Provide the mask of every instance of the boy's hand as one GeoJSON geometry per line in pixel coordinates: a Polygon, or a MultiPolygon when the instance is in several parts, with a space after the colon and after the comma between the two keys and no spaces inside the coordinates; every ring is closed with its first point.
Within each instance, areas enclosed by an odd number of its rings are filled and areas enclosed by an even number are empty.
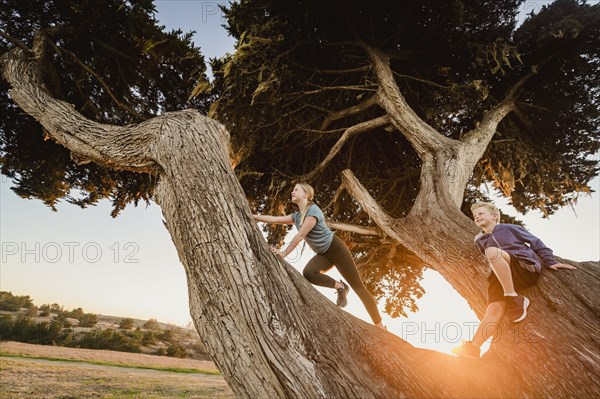
{"type": "Polygon", "coordinates": [[[558,263],[548,267],[551,269],[555,270],[562,269],[566,269],[575,270],[578,268],[568,264],[558,263]]]}

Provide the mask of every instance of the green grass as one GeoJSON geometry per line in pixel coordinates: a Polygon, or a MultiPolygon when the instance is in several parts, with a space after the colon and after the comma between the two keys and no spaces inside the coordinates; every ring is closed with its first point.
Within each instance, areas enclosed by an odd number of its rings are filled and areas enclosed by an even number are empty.
{"type": "Polygon", "coordinates": [[[193,368],[180,368],[170,367],[150,366],[135,364],[119,363],[103,361],[83,360],[78,359],[60,358],[40,356],[33,356],[22,354],[13,354],[0,351],[0,357],[25,358],[52,361],[58,361],[78,363],[84,363],[97,365],[118,367],[142,369],[173,372],[177,373],[194,374],[222,375],[217,371],[205,370],[193,368]]]}

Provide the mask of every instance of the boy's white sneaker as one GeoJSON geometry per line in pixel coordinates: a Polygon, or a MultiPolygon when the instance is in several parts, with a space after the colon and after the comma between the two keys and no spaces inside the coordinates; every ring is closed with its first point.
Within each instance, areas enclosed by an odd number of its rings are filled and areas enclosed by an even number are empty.
{"type": "Polygon", "coordinates": [[[517,323],[523,320],[527,317],[527,309],[530,302],[528,298],[522,295],[519,295],[515,297],[505,297],[506,302],[507,306],[507,318],[513,322],[513,323],[517,323]]]}

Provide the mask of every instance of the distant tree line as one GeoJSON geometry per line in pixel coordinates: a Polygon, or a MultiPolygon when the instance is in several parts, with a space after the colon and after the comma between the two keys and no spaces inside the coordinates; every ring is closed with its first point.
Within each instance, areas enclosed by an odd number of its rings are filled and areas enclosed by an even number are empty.
{"type": "Polygon", "coordinates": [[[16,315],[10,314],[0,314],[0,340],[9,340],[28,343],[94,349],[106,349],[127,352],[140,353],[142,348],[162,343],[166,346],[156,349],[156,354],[182,358],[186,357],[186,352],[184,347],[177,343],[172,330],[162,329],[156,319],[149,319],[139,328],[132,318],[124,318],[120,320],[118,329],[92,329],[88,331],[75,332],[72,325],[67,319],[79,319],[78,327],[93,327],[99,322],[96,314],[84,312],[82,308],[78,308],[68,311],[58,304],[46,304],[36,308],[29,296],[15,296],[10,292],[0,291],[0,310],[14,312],[24,309],[27,311],[16,315]],[[51,321],[37,321],[32,318],[36,316],[49,316],[54,315],[51,321]]]}
{"type": "Polygon", "coordinates": [[[79,321],[78,326],[83,327],[92,327],[97,324],[98,320],[97,315],[93,313],[85,313],[81,307],[69,311],[64,309],[64,307],[56,303],[50,304],[45,304],[38,307],[35,305],[29,295],[18,296],[6,291],[0,291],[0,310],[13,312],[25,309],[28,316],[38,316],[47,317],[54,313],[54,318],[63,322],[64,327],[69,327],[71,326],[67,319],[76,319],[79,321]]]}
{"type": "Polygon", "coordinates": [[[22,296],[16,296],[9,292],[4,291],[0,291],[0,310],[12,311],[16,311],[22,308],[30,309],[34,307],[33,300],[28,295],[22,296]]]}

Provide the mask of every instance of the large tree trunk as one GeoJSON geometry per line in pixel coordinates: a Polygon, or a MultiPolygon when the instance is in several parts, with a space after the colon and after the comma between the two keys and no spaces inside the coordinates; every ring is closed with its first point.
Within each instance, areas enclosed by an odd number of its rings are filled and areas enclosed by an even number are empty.
{"type": "MultiPolygon", "coordinates": [[[[535,291],[532,315],[520,330],[539,340],[534,343],[500,343],[497,355],[479,362],[460,359],[432,351],[417,349],[395,336],[365,323],[338,309],[318,292],[295,270],[270,252],[253,220],[243,192],[228,162],[227,146],[228,134],[222,126],[192,110],[166,114],[139,125],[125,128],[97,124],[85,119],[68,104],[52,99],[43,88],[35,59],[20,49],[3,56],[3,74],[12,86],[11,96],[22,109],[37,119],[55,139],[79,156],[113,167],[152,172],[159,178],[155,193],[188,279],[191,315],[209,353],[238,397],[259,398],[285,397],[310,398],[316,397],[357,398],[443,397],[596,396],[600,393],[598,375],[598,294],[592,289],[598,282],[597,268],[584,264],[577,273],[546,276],[535,291]]],[[[454,211],[444,215],[448,200],[434,192],[431,197],[440,204],[390,228],[411,249],[421,251],[420,255],[448,278],[481,314],[484,305],[481,263],[464,246],[471,241],[472,227],[454,211]],[[420,248],[418,240],[428,244],[420,248]]]]}

